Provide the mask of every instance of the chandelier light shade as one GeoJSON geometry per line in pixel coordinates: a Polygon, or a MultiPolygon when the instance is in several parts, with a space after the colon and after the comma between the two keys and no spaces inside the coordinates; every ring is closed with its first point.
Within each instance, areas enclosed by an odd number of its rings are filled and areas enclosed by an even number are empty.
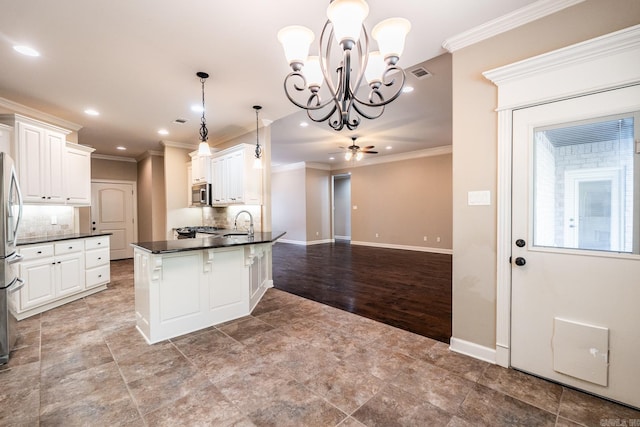
{"type": "Polygon", "coordinates": [[[202,88],[202,110],[201,125],[199,133],[200,133],[200,142],[198,148],[198,156],[211,156],[211,151],[210,147],[207,142],[208,138],[208,130],[206,126],[205,111],[205,99],[204,86],[206,79],[210,76],[204,72],[199,72],[195,75],[197,75],[201,82],[202,88]]]}
{"type": "Polygon", "coordinates": [[[254,105],[253,108],[255,110],[256,118],[256,143],[254,163],[254,168],[258,169],[262,169],[262,149],[259,143],[259,123],[258,119],[259,111],[263,108],[259,105],[254,105]]]}
{"type": "Polygon", "coordinates": [[[285,95],[294,105],[306,110],[310,119],[316,122],[327,122],[334,129],[339,131],[345,127],[350,130],[357,129],[362,117],[374,120],[383,114],[385,106],[397,99],[401,92],[406,78],[404,71],[397,64],[404,49],[405,39],[412,25],[405,18],[392,18],[384,20],[374,27],[372,35],[379,49],[370,51],[370,37],[364,22],[370,10],[366,0],[332,0],[327,9],[327,17],[318,42],[319,56],[309,56],[309,49],[314,39],[313,31],[301,26],[287,26],[278,32],[278,40],[282,43],[286,58],[292,70],[284,80],[285,95]],[[368,84],[368,92],[363,99],[357,95],[364,78],[368,84]],[[332,46],[339,45],[340,55],[332,55],[332,46]]]}

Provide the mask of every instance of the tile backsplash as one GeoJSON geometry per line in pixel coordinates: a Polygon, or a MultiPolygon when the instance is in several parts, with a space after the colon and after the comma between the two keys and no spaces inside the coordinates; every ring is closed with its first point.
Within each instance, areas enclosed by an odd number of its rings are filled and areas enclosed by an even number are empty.
{"type": "Polygon", "coordinates": [[[23,205],[23,215],[18,234],[19,238],[25,238],[58,235],[72,234],[76,232],[75,227],[75,208],[66,206],[23,205]]]}
{"type": "MultiPolygon", "coordinates": [[[[261,214],[261,206],[257,205],[235,205],[237,206],[221,207],[206,207],[202,208],[203,225],[208,226],[214,226],[226,229],[232,229],[233,227],[236,214],[242,210],[247,210],[252,214],[253,218],[255,231],[257,232],[261,231],[261,225],[262,221],[261,214]]],[[[243,229],[248,228],[249,220],[249,215],[243,214],[238,219],[238,228],[243,229]]]]}

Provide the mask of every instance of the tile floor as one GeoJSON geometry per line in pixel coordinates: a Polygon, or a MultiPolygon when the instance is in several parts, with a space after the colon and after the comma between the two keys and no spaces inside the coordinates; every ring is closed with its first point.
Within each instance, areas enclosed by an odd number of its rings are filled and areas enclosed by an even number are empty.
{"type": "Polygon", "coordinates": [[[134,328],[132,262],[126,261],[112,262],[112,281],[108,290],[20,322],[18,347],[8,365],[0,367],[0,426],[62,425],[129,426],[157,425],[178,426],[441,426],[514,425],[538,426],[613,425],[640,426],[640,412],[514,371],[450,352],[444,344],[271,288],[250,317],[149,346],[134,328]]]}

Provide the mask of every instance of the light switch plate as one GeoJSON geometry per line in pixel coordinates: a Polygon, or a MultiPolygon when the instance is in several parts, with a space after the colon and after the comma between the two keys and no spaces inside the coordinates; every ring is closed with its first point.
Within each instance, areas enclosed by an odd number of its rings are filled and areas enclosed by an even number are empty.
{"type": "Polygon", "coordinates": [[[483,191],[468,191],[468,205],[470,206],[491,205],[491,193],[488,189],[483,191]]]}

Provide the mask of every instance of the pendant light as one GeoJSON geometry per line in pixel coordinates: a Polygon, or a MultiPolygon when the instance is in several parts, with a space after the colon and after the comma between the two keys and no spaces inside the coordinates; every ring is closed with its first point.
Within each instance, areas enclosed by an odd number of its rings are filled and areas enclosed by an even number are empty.
{"type": "Polygon", "coordinates": [[[263,108],[259,105],[254,105],[253,108],[256,114],[256,146],[255,151],[254,168],[258,169],[262,169],[262,149],[259,143],[259,124],[258,119],[259,111],[263,108]]]}
{"type": "Polygon", "coordinates": [[[207,142],[208,138],[208,131],[206,126],[205,111],[205,102],[204,85],[206,80],[209,76],[209,74],[205,72],[197,72],[196,76],[197,75],[201,82],[202,88],[202,110],[201,125],[199,133],[200,133],[200,142],[198,148],[198,156],[211,156],[211,151],[210,147],[207,142]]]}

